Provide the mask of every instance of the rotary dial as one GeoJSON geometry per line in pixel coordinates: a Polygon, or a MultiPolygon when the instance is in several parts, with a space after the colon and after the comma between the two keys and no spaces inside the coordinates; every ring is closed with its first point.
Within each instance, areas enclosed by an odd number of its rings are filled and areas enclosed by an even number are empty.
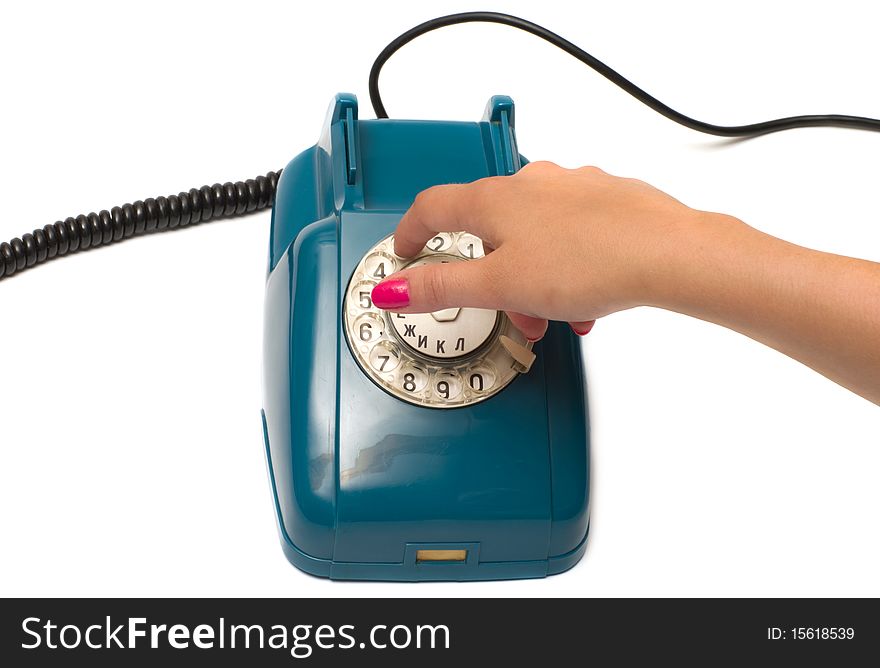
{"type": "Polygon", "coordinates": [[[385,390],[409,403],[438,408],[458,407],[484,400],[504,388],[520,373],[527,371],[534,358],[530,344],[502,312],[475,308],[450,308],[425,314],[399,314],[381,311],[373,305],[370,296],[372,289],[380,280],[401,269],[429,264],[441,264],[476,259],[483,256],[482,241],[468,233],[441,233],[429,241],[417,257],[407,260],[394,255],[392,235],[383,239],[366,254],[353,273],[343,305],[346,336],[355,358],[367,375],[385,390]]]}

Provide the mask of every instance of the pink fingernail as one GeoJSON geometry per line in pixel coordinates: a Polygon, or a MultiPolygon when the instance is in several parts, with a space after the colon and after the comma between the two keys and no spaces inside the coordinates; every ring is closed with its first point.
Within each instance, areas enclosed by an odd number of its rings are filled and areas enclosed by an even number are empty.
{"type": "Polygon", "coordinates": [[[579,330],[572,326],[571,327],[574,332],[580,336],[584,336],[588,334],[592,329],[596,321],[589,321],[585,326],[583,330],[579,330]]]}
{"type": "Polygon", "coordinates": [[[374,305],[382,309],[391,309],[404,307],[410,304],[409,288],[407,280],[402,278],[391,278],[381,282],[372,289],[371,298],[374,305]]]}
{"type": "Polygon", "coordinates": [[[526,338],[528,342],[535,343],[539,341],[544,337],[542,336],[540,336],[535,338],[527,337],[526,338]]]}

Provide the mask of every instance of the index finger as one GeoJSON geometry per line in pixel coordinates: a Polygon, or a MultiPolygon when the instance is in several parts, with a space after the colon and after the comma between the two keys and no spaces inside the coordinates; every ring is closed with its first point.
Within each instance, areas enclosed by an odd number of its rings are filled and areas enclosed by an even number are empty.
{"type": "Polygon", "coordinates": [[[397,255],[403,257],[411,257],[419,253],[428,241],[439,232],[453,232],[465,230],[479,237],[493,246],[497,245],[497,241],[494,226],[488,216],[483,215],[483,205],[486,183],[490,179],[484,179],[472,183],[441,185],[435,186],[419,193],[410,209],[403,216],[394,234],[394,250],[397,255]]]}

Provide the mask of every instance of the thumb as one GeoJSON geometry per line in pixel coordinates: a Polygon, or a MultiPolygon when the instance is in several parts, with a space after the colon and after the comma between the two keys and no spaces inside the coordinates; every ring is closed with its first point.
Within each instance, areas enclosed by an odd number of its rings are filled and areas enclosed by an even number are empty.
{"type": "Polygon", "coordinates": [[[371,296],[374,305],[381,309],[407,313],[425,313],[453,307],[469,307],[495,309],[499,308],[497,282],[491,279],[490,256],[478,260],[420,266],[398,272],[388,277],[373,288],[371,296]]]}

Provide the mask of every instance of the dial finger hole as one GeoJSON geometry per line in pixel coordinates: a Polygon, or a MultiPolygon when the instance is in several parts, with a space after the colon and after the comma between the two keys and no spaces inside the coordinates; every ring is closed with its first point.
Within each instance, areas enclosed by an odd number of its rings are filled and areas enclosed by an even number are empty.
{"type": "Polygon", "coordinates": [[[392,255],[384,252],[375,252],[367,257],[364,261],[364,275],[370,280],[380,281],[396,271],[396,261],[392,255]]]}
{"type": "Polygon", "coordinates": [[[380,338],[384,331],[384,321],[376,315],[370,314],[365,314],[358,318],[354,324],[354,335],[358,342],[366,344],[372,343],[380,338]]]}
{"type": "Polygon", "coordinates": [[[449,401],[454,400],[461,394],[462,388],[462,383],[460,375],[454,371],[439,371],[433,376],[432,388],[436,396],[443,401],[449,401]]]}
{"type": "Polygon", "coordinates": [[[398,377],[398,385],[405,391],[411,394],[415,394],[421,392],[427,386],[428,378],[426,370],[422,367],[415,364],[409,363],[403,367],[398,377]]]}
{"type": "Polygon", "coordinates": [[[373,303],[371,297],[371,293],[376,284],[375,282],[367,281],[363,281],[356,284],[351,290],[349,294],[349,304],[360,310],[368,310],[373,309],[373,303]]]}
{"type": "Polygon", "coordinates": [[[482,241],[477,237],[469,233],[463,233],[459,238],[457,248],[460,254],[464,257],[470,259],[478,258],[484,256],[484,250],[482,241]]]}
{"type": "Polygon", "coordinates": [[[369,361],[371,365],[377,372],[384,373],[390,372],[397,368],[400,362],[401,356],[400,349],[394,344],[388,341],[380,341],[371,350],[369,354],[369,361]]]}
{"type": "Polygon", "coordinates": [[[497,377],[495,370],[487,361],[484,361],[467,370],[465,376],[467,385],[473,392],[480,393],[487,392],[491,390],[495,384],[497,377]]]}
{"type": "Polygon", "coordinates": [[[433,252],[445,252],[452,246],[452,238],[448,233],[440,232],[426,243],[425,248],[433,252]]]}

